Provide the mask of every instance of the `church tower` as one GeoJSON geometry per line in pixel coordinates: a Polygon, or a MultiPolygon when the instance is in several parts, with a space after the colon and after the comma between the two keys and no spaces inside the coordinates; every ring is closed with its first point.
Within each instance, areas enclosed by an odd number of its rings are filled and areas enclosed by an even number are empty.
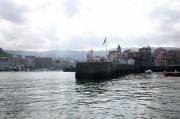
{"type": "Polygon", "coordinates": [[[118,45],[117,50],[118,51],[121,53],[121,49],[120,45],[118,45]]]}

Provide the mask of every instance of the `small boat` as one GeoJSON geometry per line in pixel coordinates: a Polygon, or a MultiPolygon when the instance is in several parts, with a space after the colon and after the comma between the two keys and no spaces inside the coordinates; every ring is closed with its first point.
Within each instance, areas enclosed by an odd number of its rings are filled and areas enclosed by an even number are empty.
{"type": "Polygon", "coordinates": [[[150,74],[152,73],[152,70],[146,70],[145,73],[150,74]]]}
{"type": "Polygon", "coordinates": [[[171,76],[176,77],[180,77],[180,72],[174,71],[176,72],[164,72],[164,76],[171,76]]]}

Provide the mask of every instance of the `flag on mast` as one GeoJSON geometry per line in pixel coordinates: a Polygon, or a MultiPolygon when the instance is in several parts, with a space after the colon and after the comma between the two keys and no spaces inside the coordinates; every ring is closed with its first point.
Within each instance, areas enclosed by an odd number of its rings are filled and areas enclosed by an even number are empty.
{"type": "Polygon", "coordinates": [[[107,40],[105,36],[105,39],[103,43],[103,46],[105,44],[107,40]]]}

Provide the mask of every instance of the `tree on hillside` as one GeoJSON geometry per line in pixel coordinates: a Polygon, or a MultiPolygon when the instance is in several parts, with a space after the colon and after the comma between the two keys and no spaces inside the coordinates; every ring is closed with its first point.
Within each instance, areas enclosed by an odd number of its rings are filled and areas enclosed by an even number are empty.
{"type": "Polygon", "coordinates": [[[0,57],[11,57],[12,55],[5,52],[4,51],[1,47],[0,50],[0,57]]]}

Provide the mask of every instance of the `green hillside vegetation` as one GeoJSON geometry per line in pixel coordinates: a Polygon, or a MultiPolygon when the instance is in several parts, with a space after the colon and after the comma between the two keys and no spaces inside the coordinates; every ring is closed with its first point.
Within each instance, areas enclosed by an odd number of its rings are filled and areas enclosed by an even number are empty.
{"type": "Polygon", "coordinates": [[[0,48],[0,57],[11,57],[12,55],[8,53],[4,52],[2,48],[0,48]]]}

